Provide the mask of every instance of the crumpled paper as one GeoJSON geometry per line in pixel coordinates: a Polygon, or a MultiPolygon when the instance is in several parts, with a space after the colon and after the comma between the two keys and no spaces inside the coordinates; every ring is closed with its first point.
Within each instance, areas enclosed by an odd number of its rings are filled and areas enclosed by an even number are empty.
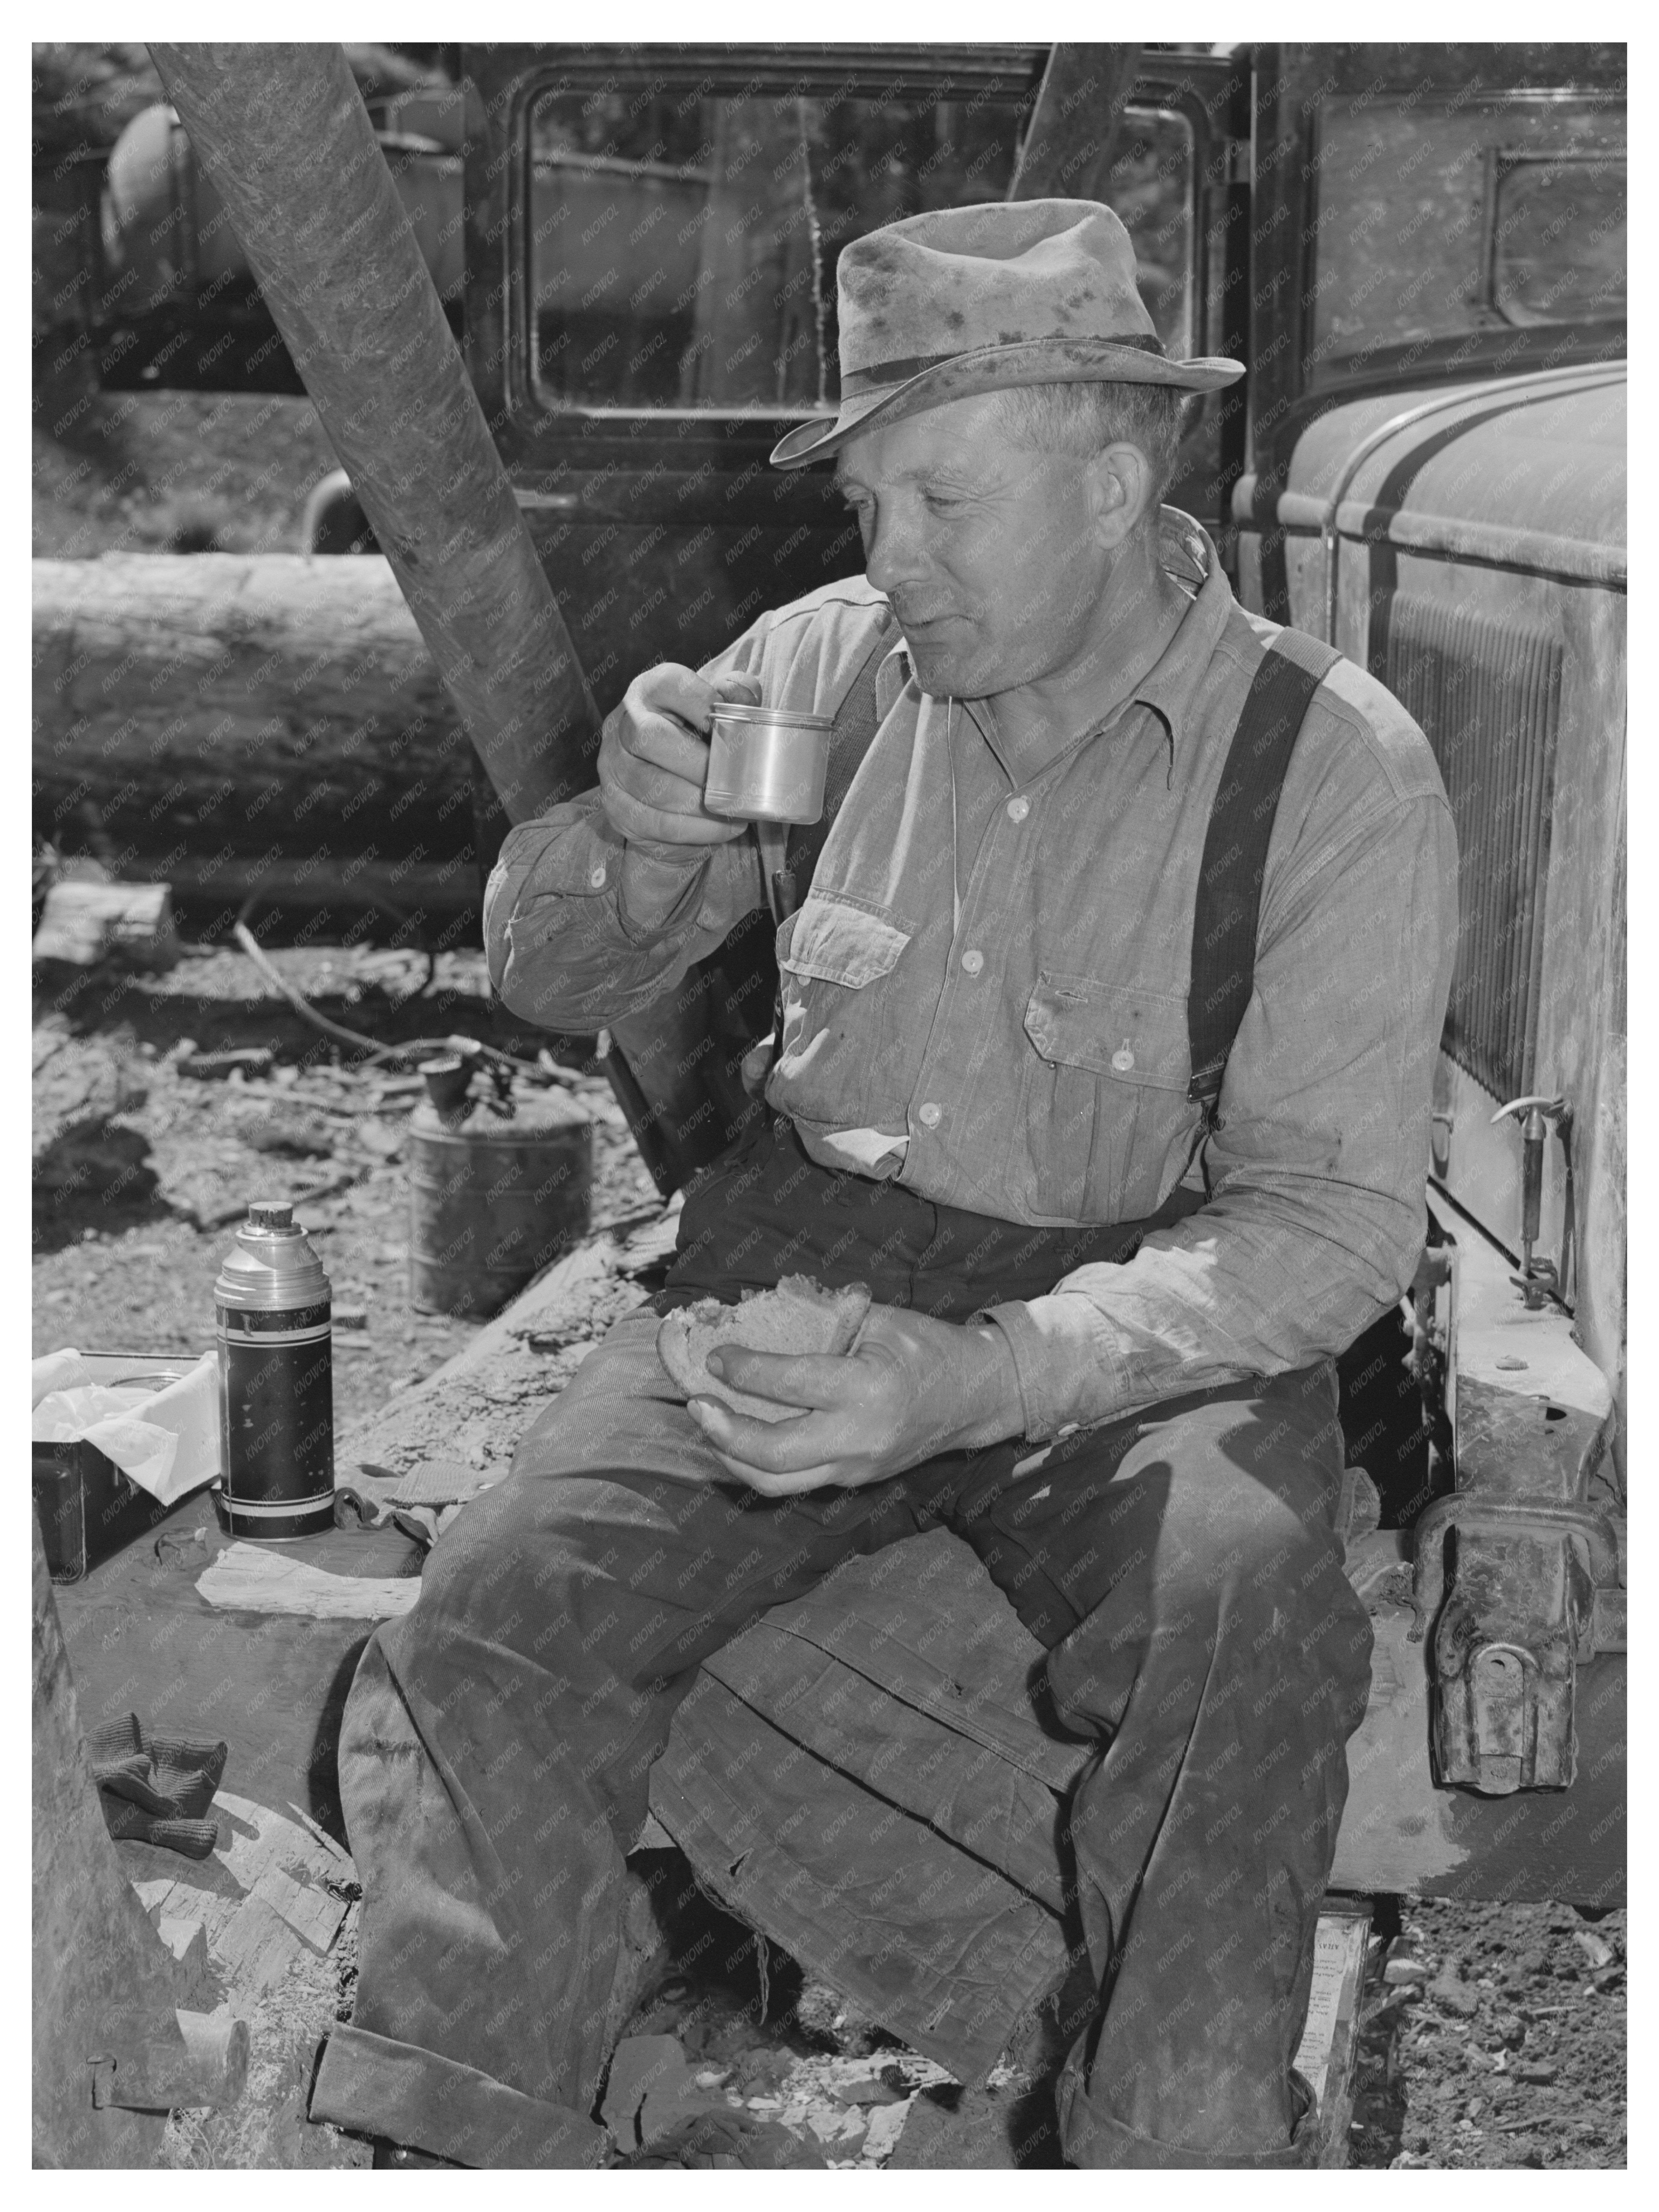
{"type": "Polygon", "coordinates": [[[216,1356],[206,1352],[175,1382],[161,1389],[113,1386],[96,1381],[82,1353],[70,1348],[32,1362],[33,1438],[41,1442],[88,1441],[106,1455],[133,1482],[165,1504],[173,1503],[219,1474],[219,1451],[216,1356]]]}

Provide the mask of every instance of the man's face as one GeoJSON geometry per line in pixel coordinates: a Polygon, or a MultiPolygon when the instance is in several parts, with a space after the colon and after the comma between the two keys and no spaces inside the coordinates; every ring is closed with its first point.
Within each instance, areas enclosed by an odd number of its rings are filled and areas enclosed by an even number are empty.
{"type": "Polygon", "coordinates": [[[1104,592],[1113,556],[1100,542],[1090,467],[1074,456],[1042,453],[1014,441],[1005,426],[996,394],[955,400],[896,422],[874,425],[850,438],[837,459],[837,480],[860,524],[869,581],[892,601],[919,682],[933,696],[991,697],[1062,671],[1089,648],[1091,627],[1104,592]]]}

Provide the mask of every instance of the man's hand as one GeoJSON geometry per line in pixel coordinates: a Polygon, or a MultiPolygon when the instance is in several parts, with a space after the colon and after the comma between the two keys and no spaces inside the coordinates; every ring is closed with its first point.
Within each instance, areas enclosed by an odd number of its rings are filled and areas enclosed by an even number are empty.
{"type": "Polygon", "coordinates": [[[619,706],[605,720],[599,760],[599,777],[605,810],[614,829],[627,842],[678,848],[680,861],[743,835],[749,824],[708,813],[702,803],[710,749],[706,740],[714,707],[722,702],[758,704],[760,687],[754,678],[725,674],[708,682],[685,666],[663,663],[634,679],[619,706]]]}
{"type": "Polygon", "coordinates": [[[799,1419],[773,1424],[742,1416],[714,1399],[691,1399],[691,1412],[730,1474],[765,1495],[788,1496],[824,1486],[858,1487],[885,1480],[942,1451],[992,1443],[1022,1432],[1024,1416],[1012,1352],[998,1328],[945,1323],[889,1306],[872,1306],[852,1352],[840,1357],[780,1355],[724,1345],[711,1355],[711,1366],[732,1388],[804,1410],[799,1419]]]}

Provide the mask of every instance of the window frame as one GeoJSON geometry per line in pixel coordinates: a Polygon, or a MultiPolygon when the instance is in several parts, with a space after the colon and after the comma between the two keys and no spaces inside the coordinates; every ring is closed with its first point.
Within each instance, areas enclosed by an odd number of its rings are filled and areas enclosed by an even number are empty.
{"type": "Polygon", "coordinates": [[[1616,161],[1628,179],[1628,148],[1615,155],[1611,149],[1574,147],[1548,148],[1492,146],[1486,149],[1482,221],[1483,307],[1511,329],[1574,329],[1624,327],[1627,315],[1590,317],[1532,317],[1515,315],[1499,296],[1501,197],[1506,178],[1533,167],[1570,168],[1616,161]]]}
{"type": "MultiPolygon", "coordinates": [[[[513,476],[538,502],[567,512],[590,512],[600,482],[656,476],[681,497],[690,477],[760,476],[775,442],[811,410],[666,409],[551,404],[539,387],[532,356],[530,214],[532,183],[531,116],[549,93],[615,90],[641,69],[639,48],[501,47],[465,50],[474,91],[466,154],[466,327],[469,367],[492,429],[513,476]]],[[[701,90],[875,95],[886,91],[974,98],[986,93],[1034,99],[1050,49],[1044,46],[847,46],[649,49],[650,70],[701,90]]],[[[1133,107],[1176,115],[1191,131],[1192,164],[1188,212],[1188,278],[1194,350],[1220,342],[1213,325],[1222,290],[1211,259],[1214,196],[1230,173],[1213,150],[1226,137],[1209,80],[1225,81],[1234,65],[1206,57],[1146,55],[1132,94],[1133,107]]],[[[766,485],[767,505],[790,498],[787,479],[766,485]]]]}
{"type": "MultiPolygon", "coordinates": [[[[649,406],[562,397],[549,390],[541,371],[532,310],[536,292],[535,238],[528,234],[523,286],[525,295],[525,387],[532,407],[544,418],[578,427],[578,434],[596,420],[628,422],[641,415],[665,423],[763,423],[774,444],[783,426],[801,422],[821,412],[829,419],[836,409],[817,410],[801,404],[779,410],[749,406],[649,406]]],[[[1187,223],[1185,283],[1189,336],[1203,319],[1204,302],[1200,229],[1199,135],[1192,116],[1167,99],[1140,99],[1138,88],[1126,106],[1126,115],[1176,125],[1186,131],[1190,153],[1184,211],[1187,223]]],[[[536,155],[530,128],[543,100],[550,96],[545,88],[530,97],[524,108],[524,173],[518,185],[525,207],[533,205],[536,155]]],[[[891,90],[891,79],[871,68],[870,90],[891,90]]],[[[620,158],[616,166],[644,174],[652,165],[620,158]]],[[[843,96],[859,98],[860,93],[845,80],[835,88],[843,96]]],[[[749,91],[746,84],[731,89],[740,98],[749,91]]],[[[723,88],[712,87],[708,96],[721,97],[723,88]]],[[[662,88],[671,92],[677,88],[672,78],[662,88]]],[[[807,87],[802,96],[811,97],[815,88],[807,87]]],[[[691,86],[702,97],[701,82],[691,86]]]]}
{"type": "MultiPolygon", "coordinates": [[[[1361,335],[1355,345],[1304,355],[1301,388],[1309,396],[1356,390],[1357,380],[1434,382],[1449,374],[1492,374],[1529,367],[1515,349],[1548,345],[1561,361],[1604,352],[1626,331],[1624,317],[1522,324],[1509,322],[1492,298],[1494,238],[1494,148],[1483,149],[1481,226],[1472,307],[1493,317],[1492,323],[1439,331],[1428,337],[1376,342],[1361,335]]],[[[1299,287],[1304,303],[1315,298],[1319,260],[1311,242],[1323,235],[1324,197],[1322,187],[1328,155],[1324,103],[1304,101],[1307,112],[1303,173],[1312,180],[1300,223],[1305,238],[1299,287]]],[[[1594,84],[1522,86],[1497,84],[1481,100],[1496,132],[1507,115],[1594,106],[1601,93],[1594,84]]],[[[1464,88],[1445,82],[1428,90],[1389,86],[1377,94],[1376,106],[1412,104],[1428,112],[1470,106],[1464,88]]],[[[1307,308],[1302,347],[1315,349],[1319,319],[1307,308]]],[[[1587,149],[1587,159],[1604,156],[1611,149],[1587,149]]],[[[1533,149],[1508,149],[1528,156],[1533,149]]]]}

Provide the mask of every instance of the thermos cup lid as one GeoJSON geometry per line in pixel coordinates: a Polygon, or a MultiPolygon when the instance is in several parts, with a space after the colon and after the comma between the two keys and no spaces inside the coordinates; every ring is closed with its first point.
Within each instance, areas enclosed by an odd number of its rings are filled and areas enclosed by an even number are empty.
{"type": "Polygon", "coordinates": [[[292,1202],[264,1199],[251,1201],[246,1221],[238,1229],[234,1245],[225,1259],[213,1291],[217,1304],[271,1310],[307,1307],[322,1303],[329,1297],[329,1283],[318,1254],[310,1244],[302,1226],[294,1222],[292,1202]]]}
{"type": "Polygon", "coordinates": [[[710,753],[702,799],[708,812],[755,822],[810,823],[821,819],[833,720],[831,717],[772,707],[721,702],[714,708],[710,726],[710,753]]]}
{"type": "Polygon", "coordinates": [[[725,721],[827,730],[833,730],[833,717],[769,706],[721,702],[712,708],[712,719],[725,721]]]}

